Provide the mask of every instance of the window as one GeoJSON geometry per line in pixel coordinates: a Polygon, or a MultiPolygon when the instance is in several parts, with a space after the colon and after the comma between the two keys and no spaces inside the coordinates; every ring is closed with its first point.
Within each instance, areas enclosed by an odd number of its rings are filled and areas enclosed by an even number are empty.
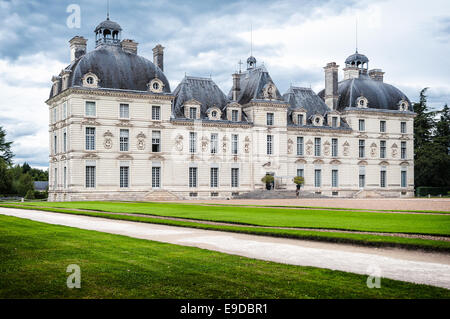
{"type": "Polygon", "coordinates": [[[189,117],[192,119],[196,119],[197,115],[196,117],[197,113],[197,108],[195,107],[190,107],[189,112],[189,117]]]}
{"type": "Polygon", "coordinates": [[[267,135],[267,155],[272,155],[273,153],[273,135],[267,135]]]}
{"type": "Polygon", "coordinates": [[[57,186],[58,178],[58,174],[57,176],[58,171],[57,168],[54,168],[54,188],[56,189],[58,185],[57,186]]]}
{"type": "Polygon", "coordinates": [[[95,117],[96,115],[96,106],[95,102],[86,102],[85,105],[85,116],[90,116],[95,117]]]}
{"type": "Polygon", "coordinates": [[[57,121],[57,108],[56,106],[53,110],[53,123],[56,123],[57,121]]]}
{"type": "Polygon", "coordinates": [[[119,136],[120,151],[128,151],[129,149],[129,130],[127,129],[120,129],[120,138],[119,136]]]}
{"type": "Polygon", "coordinates": [[[333,138],[332,141],[332,150],[331,148],[332,153],[332,157],[337,157],[338,155],[338,140],[337,138],[333,138]]]}
{"type": "Polygon", "coordinates": [[[210,186],[213,187],[218,187],[218,168],[216,167],[210,169],[210,186]]]}
{"type": "Polygon", "coordinates": [[[406,159],[407,156],[405,155],[407,155],[406,150],[406,143],[407,142],[403,141],[401,143],[401,159],[406,159]]]}
{"type": "Polygon", "coordinates": [[[303,125],[303,123],[304,115],[302,114],[298,114],[297,117],[298,125],[303,125]]]}
{"type": "Polygon", "coordinates": [[[152,120],[160,120],[160,106],[152,106],[152,120]]]}
{"type": "Polygon", "coordinates": [[[152,86],[155,91],[159,90],[159,83],[158,82],[154,82],[152,86]]]}
{"type": "Polygon", "coordinates": [[[127,104],[120,104],[119,109],[119,114],[120,118],[124,119],[128,119],[129,117],[129,105],[127,104]]]}
{"type": "Polygon", "coordinates": [[[86,173],[85,178],[85,182],[86,188],[95,188],[96,178],[96,167],[94,166],[86,166],[85,169],[86,173]]]}
{"type": "Polygon", "coordinates": [[[63,152],[67,152],[67,135],[66,131],[64,131],[63,136],[63,152]]]}
{"type": "Polygon", "coordinates": [[[233,134],[232,137],[232,146],[231,144],[232,150],[232,154],[236,155],[237,153],[238,155],[238,136],[237,134],[233,134]]]}
{"type": "Polygon", "coordinates": [[[304,169],[297,169],[297,176],[304,177],[304,169]]]}
{"type": "Polygon", "coordinates": [[[197,168],[195,167],[190,167],[189,170],[189,187],[193,188],[197,187],[197,168]]]}
{"type": "Polygon", "coordinates": [[[64,167],[63,174],[63,187],[66,188],[67,188],[67,167],[64,167]]]}
{"type": "Polygon", "coordinates": [[[359,186],[360,188],[364,188],[365,186],[365,174],[360,173],[359,178],[359,186]]]}
{"type": "Polygon", "coordinates": [[[321,169],[315,169],[315,187],[321,187],[321,169]]]}
{"type": "Polygon", "coordinates": [[[274,113],[267,113],[267,125],[270,126],[274,125],[274,113]]]}
{"type": "Polygon", "coordinates": [[[160,152],[160,141],[161,135],[160,131],[152,131],[152,152],[160,152]]]}
{"type": "Polygon", "coordinates": [[[189,139],[189,152],[192,153],[196,153],[197,139],[197,133],[193,132],[190,132],[189,139]]]}
{"type": "Polygon", "coordinates": [[[321,138],[315,138],[315,156],[321,156],[321,138]]]}
{"type": "Polygon", "coordinates": [[[406,133],[406,122],[402,122],[400,123],[401,125],[401,133],[404,134],[406,133]]]}
{"type": "Polygon", "coordinates": [[[95,150],[95,128],[90,127],[86,127],[86,150],[95,150]]]}
{"type": "Polygon", "coordinates": [[[380,172],[380,187],[386,188],[384,187],[386,187],[386,172],[384,168],[382,168],[380,172]]]}
{"type": "Polygon", "coordinates": [[[386,158],[386,141],[380,141],[380,158],[386,158]]]}
{"type": "Polygon", "coordinates": [[[218,149],[218,134],[216,133],[212,133],[211,136],[211,143],[210,148],[211,154],[216,154],[218,149]]]}
{"type": "Polygon", "coordinates": [[[333,169],[332,172],[331,181],[332,179],[332,187],[338,187],[338,171],[337,169],[333,169]]]}
{"type": "Polygon", "coordinates": [[[406,170],[402,170],[401,173],[401,187],[405,188],[406,186],[407,188],[407,172],[406,170]]]}
{"type": "Polygon", "coordinates": [[[338,117],[334,117],[336,116],[332,117],[332,127],[334,127],[334,128],[338,126],[338,117]]]}
{"type": "Polygon", "coordinates": [[[303,156],[304,152],[304,142],[303,137],[297,137],[297,155],[299,156],[303,156]]]}
{"type": "Polygon", "coordinates": [[[238,110],[232,110],[232,120],[233,122],[237,122],[238,120],[238,110]]]}
{"type": "Polygon", "coordinates": [[[365,131],[365,120],[363,119],[359,119],[359,131],[365,131]]]}
{"type": "Polygon", "coordinates": [[[380,120],[380,132],[382,133],[386,132],[386,121],[382,120],[381,122],[380,120]]]}
{"type": "Polygon", "coordinates": [[[211,112],[211,116],[214,118],[218,117],[217,116],[217,110],[216,112],[215,110],[211,112]]]}
{"type": "Polygon", "coordinates": [[[364,158],[365,156],[365,140],[359,140],[359,158],[364,158]]]}
{"type": "Polygon", "coordinates": [[[231,171],[231,187],[239,187],[239,168],[232,168],[231,171]]]}
{"type": "Polygon", "coordinates": [[[57,136],[55,133],[54,138],[54,154],[57,154],[58,149],[57,148],[57,136]]]}
{"type": "Polygon", "coordinates": [[[129,186],[129,167],[127,166],[120,166],[120,188],[128,188],[129,186]]]}
{"type": "Polygon", "coordinates": [[[87,83],[89,84],[93,84],[94,82],[94,81],[93,77],[88,77],[86,80],[87,83]]]}
{"type": "Polygon", "coordinates": [[[64,102],[63,105],[63,119],[66,119],[67,117],[67,102],[64,102]]]}
{"type": "Polygon", "coordinates": [[[159,167],[152,167],[152,188],[159,188],[161,187],[160,182],[160,176],[161,168],[159,167]]]}

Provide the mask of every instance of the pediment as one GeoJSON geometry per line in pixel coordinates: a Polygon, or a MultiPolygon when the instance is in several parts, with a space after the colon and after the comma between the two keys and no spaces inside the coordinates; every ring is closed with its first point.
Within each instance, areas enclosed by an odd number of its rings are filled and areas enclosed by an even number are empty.
{"type": "Polygon", "coordinates": [[[191,99],[189,100],[185,102],[184,101],[184,105],[201,105],[201,102],[200,102],[195,99],[191,99]]]}
{"type": "Polygon", "coordinates": [[[334,160],[330,161],[330,164],[333,165],[340,165],[341,163],[341,161],[337,160],[334,160]]]}
{"type": "Polygon", "coordinates": [[[97,154],[93,153],[86,153],[88,154],[84,154],[82,157],[82,159],[98,159],[100,158],[97,154]]]}
{"type": "Polygon", "coordinates": [[[390,164],[386,161],[382,161],[378,164],[381,166],[387,166],[390,164]]]}
{"type": "Polygon", "coordinates": [[[118,156],[117,155],[116,159],[121,160],[133,160],[133,157],[130,155],[126,154],[122,154],[118,156]]]}
{"type": "Polygon", "coordinates": [[[357,165],[361,166],[365,166],[368,165],[368,162],[364,160],[360,160],[362,161],[359,161],[357,165]]]}
{"type": "Polygon", "coordinates": [[[149,157],[149,160],[153,160],[151,161],[155,160],[164,161],[165,159],[162,155],[156,154],[157,155],[153,155],[149,157]]]}
{"type": "Polygon", "coordinates": [[[296,163],[302,164],[306,164],[307,162],[307,161],[301,158],[300,158],[296,160],[296,163]]]}

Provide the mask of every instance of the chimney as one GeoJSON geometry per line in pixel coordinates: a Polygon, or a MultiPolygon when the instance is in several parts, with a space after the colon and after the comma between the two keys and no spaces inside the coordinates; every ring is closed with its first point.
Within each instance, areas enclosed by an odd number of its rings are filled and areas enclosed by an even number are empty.
{"type": "Polygon", "coordinates": [[[121,46],[124,51],[129,53],[136,54],[137,54],[137,48],[139,43],[138,43],[133,40],[129,39],[125,39],[121,41],[121,46]]]}
{"type": "Polygon", "coordinates": [[[88,40],[83,37],[79,36],[75,36],[69,41],[70,45],[70,54],[71,62],[86,54],[86,45],[87,41],[88,40]]]}
{"type": "Polygon", "coordinates": [[[164,71],[164,60],[163,62],[164,54],[164,47],[159,44],[153,48],[153,63],[158,66],[161,70],[162,71],[164,71]]]}
{"type": "Polygon", "coordinates": [[[335,110],[337,106],[338,96],[338,70],[339,66],[334,62],[332,62],[327,64],[324,68],[325,72],[325,94],[324,99],[326,104],[330,109],[335,110]]]}
{"type": "Polygon", "coordinates": [[[240,74],[236,73],[235,73],[232,75],[233,79],[232,96],[233,101],[237,101],[238,97],[239,97],[240,89],[240,74]]]}
{"type": "Polygon", "coordinates": [[[373,69],[369,71],[369,75],[373,80],[383,82],[384,76],[385,71],[384,73],[381,69],[373,69]]]}

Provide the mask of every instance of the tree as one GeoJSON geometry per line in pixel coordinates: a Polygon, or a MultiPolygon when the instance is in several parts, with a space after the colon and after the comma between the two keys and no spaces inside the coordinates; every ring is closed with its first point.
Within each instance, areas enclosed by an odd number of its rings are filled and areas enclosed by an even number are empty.
{"type": "Polygon", "coordinates": [[[34,184],[32,179],[30,175],[28,174],[25,174],[21,175],[17,183],[16,185],[15,183],[16,193],[20,196],[24,196],[28,193],[27,192],[31,190],[34,191],[34,184]]]}
{"type": "Polygon", "coordinates": [[[1,158],[0,159],[0,195],[8,195],[13,193],[12,190],[13,179],[12,174],[8,167],[7,163],[1,158]]]}
{"type": "Polygon", "coordinates": [[[304,177],[300,176],[295,176],[297,177],[294,177],[293,181],[297,186],[298,190],[304,183],[304,177]]]}
{"type": "Polygon", "coordinates": [[[433,140],[436,143],[440,145],[449,152],[450,148],[450,110],[447,104],[446,104],[442,110],[435,113],[440,114],[440,118],[438,122],[436,123],[435,128],[435,134],[433,140]]]}
{"type": "Polygon", "coordinates": [[[270,189],[271,187],[271,185],[274,181],[274,177],[272,175],[266,174],[261,180],[262,182],[266,184],[266,189],[270,189]]]}
{"type": "Polygon", "coordinates": [[[6,142],[6,133],[2,127],[0,125],[0,158],[4,160],[5,161],[7,165],[12,165],[12,159],[14,155],[11,150],[11,146],[12,142],[6,142]]]}

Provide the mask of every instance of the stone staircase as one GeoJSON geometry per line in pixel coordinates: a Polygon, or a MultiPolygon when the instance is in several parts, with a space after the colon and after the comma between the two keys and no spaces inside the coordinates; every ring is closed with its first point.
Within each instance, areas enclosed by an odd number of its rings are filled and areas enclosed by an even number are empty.
{"type": "Polygon", "coordinates": [[[373,190],[361,190],[357,192],[351,197],[356,198],[381,198],[386,197],[373,190]]]}
{"type": "Polygon", "coordinates": [[[154,190],[145,195],[144,200],[145,201],[167,201],[179,200],[184,199],[171,192],[166,190],[154,190]]]}
{"type": "MultiPolygon", "coordinates": [[[[250,192],[241,194],[233,197],[235,199],[295,199],[296,195],[295,190],[278,190],[257,190],[250,192]]],[[[323,195],[301,190],[298,198],[328,198],[328,196],[323,195]]]]}

